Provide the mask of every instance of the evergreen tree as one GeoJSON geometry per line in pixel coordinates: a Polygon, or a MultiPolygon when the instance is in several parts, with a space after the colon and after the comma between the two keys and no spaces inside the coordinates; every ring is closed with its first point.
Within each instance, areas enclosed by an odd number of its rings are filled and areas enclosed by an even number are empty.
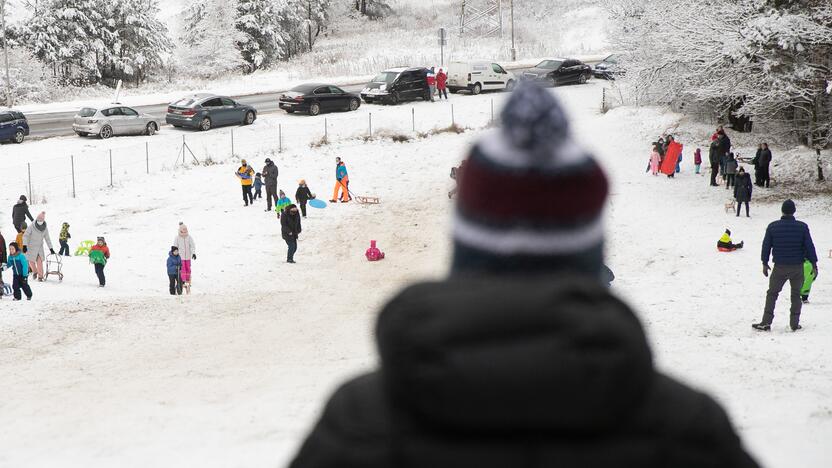
{"type": "Polygon", "coordinates": [[[179,59],[180,65],[187,67],[189,73],[205,77],[213,77],[242,68],[246,64],[237,45],[243,39],[241,33],[234,27],[237,10],[236,1],[228,0],[194,0],[184,16],[184,28],[180,37],[180,41],[183,45],[179,51],[179,59]]]}
{"type": "Polygon", "coordinates": [[[128,79],[133,78],[138,85],[142,79],[151,70],[160,68],[163,62],[162,56],[171,50],[172,46],[166,26],[158,18],[158,8],[155,0],[135,3],[129,0],[118,0],[110,3],[109,17],[113,32],[107,47],[110,53],[104,63],[104,70],[108,70],[110,75],[114,78],[128,79]]]}
{"type": "Polygon", "coordinates": [[[273,0],[238,0],[235,28],[240,32],[240,39],[236,44],[248,66],[250,72],[266,66],[281,56],[284,42],[279,26],[280,20],[278,6],[273,0]]]}

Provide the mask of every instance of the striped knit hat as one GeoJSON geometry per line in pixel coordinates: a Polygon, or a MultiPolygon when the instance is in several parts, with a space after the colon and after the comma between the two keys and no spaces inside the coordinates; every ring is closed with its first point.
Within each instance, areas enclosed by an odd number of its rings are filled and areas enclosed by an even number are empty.
{"type": "Polygon", "coordinates": [[[542,273],[560,270],[571,270],[599,276],[603,260],[603,236],[602,213],[608,190],[607,179],[596,161],[572,140],[566,116],[559,104],[549,92],[533,84],[520,84],[509,99],[501,114],[503,126],[480,139],[473,147],[459,181],[458,199],[453,228],[454,250],[452,273],[542,273]]]}

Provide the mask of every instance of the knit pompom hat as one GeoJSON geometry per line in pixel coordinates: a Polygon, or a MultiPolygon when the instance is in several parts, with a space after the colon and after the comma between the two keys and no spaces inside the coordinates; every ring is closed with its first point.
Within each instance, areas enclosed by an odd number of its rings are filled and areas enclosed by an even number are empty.
{"type": "Polygon", "coordinates": [[[599,276],[603,260],[603,236],[602,213],[608,191],[607,177],[591,155],[578,146],[571,137],[566,115],[552,94],[536,85],[524,83],[516,88],[501,113],[502,127],[481,138],[472,148],[459,183],[458,197],[453,226],[454,249],[452,273],[544,273],[567,270],[599,276]]]}

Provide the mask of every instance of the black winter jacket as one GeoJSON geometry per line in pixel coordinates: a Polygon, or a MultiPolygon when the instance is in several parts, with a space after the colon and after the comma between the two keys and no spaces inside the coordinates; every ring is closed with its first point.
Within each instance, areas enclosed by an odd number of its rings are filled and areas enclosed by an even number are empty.
{"type": "Polygon", "coordinates": [[[16,203],[13,207],[12,211],[13,223],[14,226],[18,226],[24,221],[27,216],[30,221],[33,221],[33,218],[29,211],[28,205],[25,201],[21,203],[16,203]]]}
{"type": "Polygon", "coordinates": [[[265,185],[272,187],[276,187],[277,183],[278,175],[279,171],[277,166],[272,162],[266,165],[261,172],[262,177],[263,175],[265,185]]]}
{"type": "Polygon", "coordinates": [[[642,327],[630,309],[596,280],[566,276],[541,279],[495,279],[457,278],[409,287],[388,303],[379,317],[376,331],[381,369],[343,384],[326,405],[321,418],[292,463],[290,468],[601,468],[631,467],[648,468],[752,468],[758,466],[743,448],[725,412],[713,399],[655,371],[642,327]]]}
{"type": "Polygon", "coordinates": [[[295,197],[296,201],[301,204],[306,204],[309,200],[313,199],[312,194],[308,186],[299,186],[296,192],[295,197]]]}
{"type": "Polygon", "coordinates": [[[298,239],[298,237],[301,232],[301,218],[299,213],[293,213],[289,210],[296,205],[290,205],[282,212],[280,220],[281,224],[281,231],[283,239],[298,239]]]}
{"type": "Polygon", "coordinates": [[[719,142],[715,140],[711,144],[709,148],[709,160],[711,168],[718,168],[720,160],[721,155],[719,147],[719,142]]]}
{"type": "Polygon", "coordinates": [[[770,150],[766,149],[764,149],[761,153],[759,161],[759,166],[764,168],[769,166],[772,160],[772,154],[770,150]]]}
{"type": "Polygon", "coordinates": [[[5,265],[7,261],[7,245],[5,240],[1,233],[0,236],[0,264],[5,265]]]}
{"type": "Polygon", "coordinates": [[[752,191],[752,183],[750,174],[746,173],[738,174],[735,181],[734,196],[737,202],[744,202],[751,201],[752,191]]]}

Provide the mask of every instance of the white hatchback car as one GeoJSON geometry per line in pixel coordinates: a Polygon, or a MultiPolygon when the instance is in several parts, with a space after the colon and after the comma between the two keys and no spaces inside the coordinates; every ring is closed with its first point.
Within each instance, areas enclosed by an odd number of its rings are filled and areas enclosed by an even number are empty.
{"type": "Polygon", "coordinates": [[[80,136],[96,135],[103,139],[116,135],[153,135],[161,128],[161,120],[147,114],[142,114],[131,108],[119,105],[112,105],[96,109],[89,107],[82,108],[75,117],[73,125],[74,132],[80,136]]]}

